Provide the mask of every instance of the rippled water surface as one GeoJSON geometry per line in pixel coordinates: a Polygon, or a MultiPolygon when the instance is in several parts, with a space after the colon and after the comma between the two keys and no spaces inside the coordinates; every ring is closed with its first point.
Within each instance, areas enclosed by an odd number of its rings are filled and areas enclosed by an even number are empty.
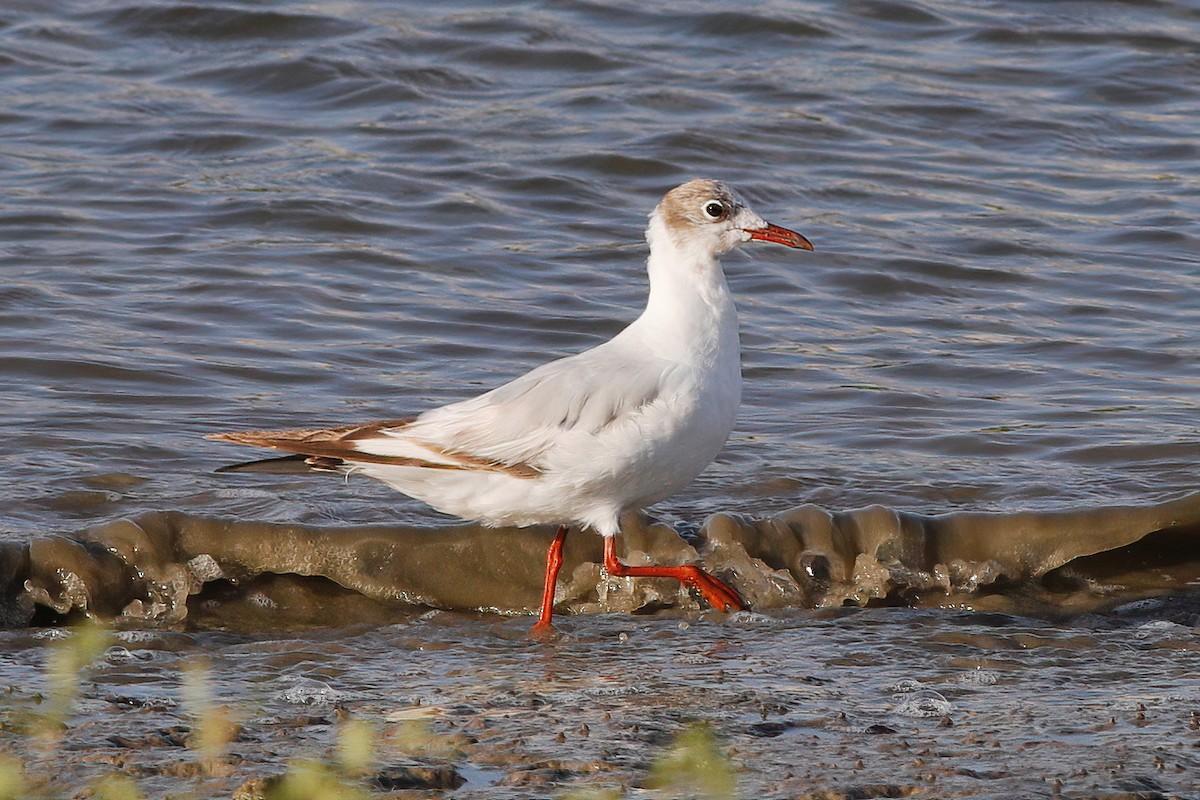
{"type": "MultiPolygon", "coordinates": [[[[640,790],[647,772],[690,720],[704,719],[718,732],[724,753],[737,765],[740,796],[749,798],[1014,797],[1195,798],[1199,650],[1193,626],[1145,616],[1155,608],[1129,608],[1111,620],[1082,620],[1068,632],[1002,615],[884,610],[774,617],[746,616],[718,624],[614,616],[569,620],[560,642],[531,647],[522,622],[433,613],[391,627],[250,638],[232,633],[184,634],[138,631],[119,634],[88,671],[80,692],[81,720],[63,735],[63,748],[75,756],[58,761],[61,777],[74,781],[103,764],[125,764],[153,796],[192,785],[201,796],[224,796],[243,779],[279,771],[281,754],[314,758],[334,750],[343,707],[375,727],[382,762],[452,763],[465,782],[453,795],[458,798],[562,797],[573,791],[627,786],[631,797],[690,796],[640,790]],[[183,745],[197,708],[179,688],[180,671],[193,674],[201,667],[215,699],[243,727],[228,747],[235,777],[184,770],[200,757],[183,745]],[[424,751],[413,759],[412,727],[425,727],[424,751]],[[1192,671],[1164,675],[1164,662],[1192,671]]],[[[0,664],[0,681],[12,683],[42,664],[45,636],[8,635],[1,639],[10,658],[0,664]]],[[[8,708],[36,709],[26,688],[9,693],[8,708]]]]}
{"type": "MultiPolygon", "coordinates": [[[[645,218],[663,192],[696,175],[735,184],[766,218],[807,235],[815,254],[748,247],[725,260],[742,318],[744,404],[729,444],[697,482],[652,512],[683,527],[715,511],[770,515],[806,502],[838,510],[879,503],[904,512],[1013,511],[1156,503],[1200,488],[1200,12],[1193,2],[540,3],[9,2],[0,10],[0,467],[6,475],[0,540],[73,532],[151,509],[281,523],[445,525],[444,517],[370,482],[213,475],[213,468],[244,454],[200,436],[238,427],[286,428],[405,416],[464,397],[611,336],[641,310],[645,218]]],[[[1016,763],[959,775],[950,795],[988,792],[988,769],[1009,771],[996,795],[1049,794],[1056,773],[1036,742],[1055,741],[1063,761],[1118,745],[1146,754],[1166,747],[1162,768],[1150,760],[1140,774],[1177,794],[1196,787],[1195,729],[1164,745],[1137,705],[1171,708],[1170,727],[1200,709],[1194,687],[1197,615],[1163,608],[1144,639],[1113,622],[1015,620],[1055,655],[1028,663],[1016,684],[1023,699],[996,708],[959,685],[993,651],[1020,652],[1030,645],[1008,633],[956,643],[961,622],[936,612],[788,622],[785,651],[764,630],[736,627],[692,638],[671,621],[621,665],[660,677],[679,656],[715,637],[769,673],[771,664],[819,651],[825,638],[854,637],[872,620],[862,644],[844,648],[841,666],[809,663],[787,679],[819,689],[782,712],[820,761],[871,761],[848,731],[889,723],[883,687],[857,694],[863,675],[911,678],[944,695],[965,692],[997,738],[1038,765],[1024,783],[1016,763]],[[1070,730],[1115,720],[1121,735],[1040,728],[1038,704],[1061,702],[1070,730]],[[964,660],[934,675],[912,666],[967,646],[964,660]]],[[[708,716],[756,780],[749,796],[790,796],[857,782],[780,756],[799,740],[744,737],[754,700],[645,713],[640,735],[609,731],[610,755],[623,782],[642,774],[685,717],[708,716]]],[[[297,643],[323,665],[318,678],[353,700],[362,689],[353,671],[362,636],[378,651],[421,649],[395,640],[437,639],[445,650],[488,650],[516,623],[441,615],[404,617],[381,633],[320,627],[297,643]]],[[[213,651],[228,673],[234,662],[267,676],[276,666],[264,648],[166,633],[149,651],[165,682],[178,665],[160,653],[213,651]]],[[[432,683],[414,694],[448,693],[469,706],[486,687],[487,658],[459,664],[464,682],[432,683]]],[[[34,681],[39,639],[9,639],[5,683],[34,681]]],[[[618,620],[595,617],[578,646],[599,662],[618,620]]],[[[372,713],[395,676],[377,665],[366,697],[372,713]]],[[[473,791],[506,796],[476,759],[473,791]]],[[[1093,790],[1121,790],[1115,771],[1093,790]]],[[[568,641],[546,660],[575,659],[568,641]]]]}

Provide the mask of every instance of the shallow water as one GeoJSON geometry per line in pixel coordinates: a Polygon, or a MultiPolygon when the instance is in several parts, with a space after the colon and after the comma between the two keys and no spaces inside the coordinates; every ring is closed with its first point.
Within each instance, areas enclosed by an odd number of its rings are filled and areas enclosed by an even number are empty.
{"type": "MultiPolygon", "coordinates": [[[[299,427],[402,416],[491,387],[545,360],[601,342],[635,316],[644,298],[644,218],[667,187],[701,174],[737,185],[764,217],[808,235],[817,253],[748,247],[725,263],[742,315],[745,403],[726,451],[697,482],[650,513],[690,533],[715,511],[764,520],[811,502],[836,512],[874,504],[924,518],[948,513],[1153,508],[1200,488],[1198,346],[1200,13],[1191,3],[770,3],[734,12],[678,4],[416,4],[384,2],[183,4],[8,3],[0,12],[0,157],[6,190],[0,202],[0,467],[7,478],[0,527],[7,554],[158,510],[256,523],[439,528],[452,522],[371,482],[217,475],[212,468],[248,454],[199,437],[241,427],[299,427]]],[[[439,641],[438,665],[463,651],[461,684],[417,663],[426,694],[445,693],[470,706],[491,689],[490,649],[512,647],[511,676],[538,660],[612,665],[656,680],[655,696],[628,702],[652,737],[591,724],[598,760],[635,783],[684,718],[708,718],[746,771],[745,796],[786,796],[866,784],[919,785],[926,795],[1050,795],[1056,775],[1068,797],[1120,791],[1126,772],[1195,797],[1195,731],[1172,734],[1199,704],[1195,692],[1195,536],[1184,531],[1129,554],[1146,529],[1100,560],[1037,571],[1029,554],[1021,581],[996,573],[979,591],[899,592],[854,601],[977,607],[1013,614],[951,647],[970,615],[948,610],[808,612],[811,596],[746,620],[676,626],[700,612],[685,594],[602,601],[580,573],[575,611],[622,611],[578,617],[550,657],[515,640],[527,621],[411,609],[317,583],[273,583],[264,594],[197,595],[179,632],[155,632],[147,681],[177,688],[179,661],[212,652],[221,690],[259,703],[237,672],[278,679],[265,630],[288,628],[287,647],[315,654],[287,669],[320,677],[368,716],[384,709],[392,662],[422,651],[412,640],[439,641]],[[828,680],[812,697],[779,700],[802,723],[777,737],[754,736],[700,676],[691,684],[673,659],[720,642],[780,681],[828,680]],[[951,729],[907,718],[901,736],[952,761],[951,789],[917,780],[931,758],[852,736],[867,718],[897,729],[887,682],[912,678],[956,704],[951,729]],[[1000,651],[1018,677],[950,698],[953,647],[984,662],[1000,651]],[[1133,626],[1112,609],[1142,597],[1168,597],[1133,626]],[[963,775],[985,745],[1006,777],[963,775]],[[368,628],[331,627],[322,597],[368,628]],[[861,758],[867,775],[826,767],[861,758]],[[1055,644],[1030,648],[1011,628],[1055,644]],[[636,606],[669,619],[627,619],[636,606]],[[1093,783],[1063,777],[1079,763],[1093,783]],[[809,664],[796,654],[840,653],[809,664]]],[[[92,698],[81,710],[83,749],[108,759],[99,729],[167,725],[172,717],[92,698]]],[[[4,645],[4,683],[32,687],[44,647],[32,632],[12,632],[4,645]]],[[[463,796],[529,796],[494,782],[477,757],[463,796]]],[[[899,558],[863,579],[902,587],[918,561],[899,558]]],[[[498,564],[538,550],[521,537],[497,541],[498,564]]],[[[534,793],[552,796],[583,779],[570,770],[534,793]]],[[[80,782],[101,767],[82,758],[70,768],[80,782]]],[[[15,577],[25,565],[9,557],[0,577],[15,577]]],[[[524,602],[501,596],[492,607],[513,612],[524,602]]],[[[773,692],[739,676],[738,691],[773,692]]]]}
{"type": "MultiPolygon", "coordinates": [[[[640,790],[652,763],[691,720],[707,719],[735,767],[742,797],[844,797],[1132,797],[1195,796],[1198,689],[1194,677],[1200,661],[1194,626],[1153,619],[1154,607],[1131,608],[1111,618],[1079,618],[1069,630],[1001,614],[897,609],[737,616],[720,622],[620,616],[574,618],[562,623],[563,638],[549,646],[525,639],[525,621],[430,612],[383,627],[354,627],[275,636],[133,631],[119,635],[85,676],[78,703],[81,713],[60,744],[71,756],[55,760],[64,783],[81,783],[105,765],[122,764],[151,796],[191,786],[202,796],[226,796],[247,778],[281,771],[281,756],[323,758],[337,741],[340,706],[375,727],[382,764],[452,764],[465,783],[451,795],[461,798],[558,797],[574,790],[628,787],[629,797],[668,796],[640,790]],[[178,689],[180,671],[194,669],[201,660],[216,699],[241,726],[225,755],[232,774],[195,775],[196,753],[183,745],[195,712],[178,689]],[[426,739],[413,755],[412,722],[421,721],[426,739]]],[[[44,643],[24,632],[3,638],[8,657],[0,668],[0,684],[18,684],[6,702],[9,709],[35,709],[23,681],[45,656],[44,643]]],[[[13,749],[38,764],[36,746],[3,733],[13,749]]]]}

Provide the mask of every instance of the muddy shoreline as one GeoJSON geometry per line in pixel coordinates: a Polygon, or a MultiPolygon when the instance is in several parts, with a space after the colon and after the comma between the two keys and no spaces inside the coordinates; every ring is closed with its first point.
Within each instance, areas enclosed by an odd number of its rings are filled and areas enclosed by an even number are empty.
{"type": "Polygon", "coordinates": [[[357,625],[286,634],[128,630],[113,632],[94,662],[80,669],[77,698],[52,739],[29,724],[44,714],[46,681],[13,683],[76,634],[29,630],[4,634],[6,700],[0,734],[4,752],[21,760],[31,785],[42,781],[44,796],[73,796],[114,771],[131,776],[145,796],[253,797],[303,762],[339,776],[343,783],[376,792],[404,787],[418,796],[465,798],[676,796],[647,790],[698,724],[711,735],[706,758],[725,761],[738,798],[943,797],[1193,798],[1200,761],[1200,693],[1193,678],[1200,666],[1200,596],[1143,601],[1062,624],[997,613],[887,608],[641,617],[609,613],[565,619],[556,643],[530,642],[524,620],[432,610],[380,627],[357,625]],[[370,741],[369,756],[353,773],[341,772],[347,734],[357,725],[370,741]],[[215,708],[231,728],[208,755],[197,743],[215,708]],[[200,669],[209,695],[198,703],[189,689],[200,669]]]}
{"type": "Polygon", "coordinates": [[[107,775],[124,774],[145,797],[269,797],[298,776],[376,795],[464,798],[725,796],[775,798],[944,797],[1195,798],[1200,765],[1200,561],[1197,557],[1197,494],[1168,503],[1039,514],[921,516],[874,508],[836,514],[809,505],[759,520],[717,515],[688,537],[638,516],[625,521],[626,557],[663,563],[697,561],[731,581],[752,601],[753,611],[716,613],[669,581],[615,580],[599,573],[599,539],[575,534],[568,542],[555,641],[528,639],[549,531],[269,525],[159,512],[106,523],[75,537],[41,537],[3,549],[7,629],[1,633],[0,775],[18,768],[29,797],[95,796],[107,775]],[[86,658],[76,654],[69,707],[56,713],[57,663],[89,635],[64,626],[91,618],[107,632],[86,658]],[[697,761],[721,765],[700,790],[688,783],[697,761]],[[366,742],[356,760],[345,754],[354,737],[366,742]]]}

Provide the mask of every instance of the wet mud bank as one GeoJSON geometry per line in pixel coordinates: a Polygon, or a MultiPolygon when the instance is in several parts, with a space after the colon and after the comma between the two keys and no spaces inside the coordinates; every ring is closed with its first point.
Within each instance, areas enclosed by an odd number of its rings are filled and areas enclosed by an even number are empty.
{"type": "Polygon", "coordinates": [[[77,651],[87,628],[4,631],[0,682],[9,692],[0,712],[0,749],[23,761],[35,797],[92,796],[98,777],[118,771],[135,779],[147,797],[259,797],[300,764],[337,766],[354,734],[369,736],[373,758],[343,781],[371,792],[418,788],[421,797],[469,799],[700,797],[828,800],[879,797],[1106,800],[1194,798],[1200,759],[1200,651],[1195,624],[1200,606],[1195,597],[1140,601],[1110,615],[1083,615],[1063,623],[989,612],[900,608],[841,608],[684,619],[617,614],[563,619],[556,642],[533,641],[525,619],[441,611],[413,613],[401,624],[262,633],[133,629],[113,631],[93,662],[80,671],[71,723],[48,726],[42,693],[55,684],[32,676],[57,653],[77,651]],[[696,759],[720,766],[707,790],[695,785],[696,759]],[[698,725],[712,733],[709,746],[680,751],[698,725]],[[226,732],[211,752],[196,746],[217,728],[226,732]],[[1191,625],[1166,620],[1187,606],[1191,625]],[[45,752],[45,731],[55,733],[56,749],[45,752]],[[209,694],[196,696],[198,673],[209,694]]]}
{"type": "MultiPolygon", "coordinates": [[[[81,615],[167,624],[251,625],[262,616],[274,626],[384,621],[398,610],[415,607],[508,614],[532,614],[539,601],[549,529],[492,530],[469,526],[434,529],[391,526],[315,527],[213,519],[174,512],[154,512],[106,523],[73,537],[49,536],[0,544],[0,619],[7,628],[41,624],[81,615]]],[[[683,536],[670,527],[633,514],[624,521],[621,543],[628,563],[699,563],[735,586],[754,610],[858,606],[958,607],[1014,613],[1083,613],[1151,596],[1194,591],[1200,576],[1200,493],[1164,503],[1035,513],[957,513],[930,517],[876,506],[838,513],[807,504],[764,519],[715,514],[696,533],[683,536]]],[[[557,594],[558,609],[571,613],[693,611],[703,603],[672,580],[613,578],[601,572],[601,539],[574,532],[568,539],[557,594]]]]}

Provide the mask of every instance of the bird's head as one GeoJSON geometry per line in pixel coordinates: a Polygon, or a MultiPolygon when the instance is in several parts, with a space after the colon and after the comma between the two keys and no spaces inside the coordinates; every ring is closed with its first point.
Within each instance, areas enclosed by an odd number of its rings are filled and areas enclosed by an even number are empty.
{"type": "Polygon", "coordinates": [[[754,240],[777,243],[794,248],[813,250],[812,244],[803,236],[795,232],[767,222],[750,209],[734,191],[721,182],[705,179],[696,179],[680,185],[667,193],[651,215],[650,237],[657,236],[656,225],[665,232],[676,248],[716,258],[728,252],[743,242],[754,240]]]}

